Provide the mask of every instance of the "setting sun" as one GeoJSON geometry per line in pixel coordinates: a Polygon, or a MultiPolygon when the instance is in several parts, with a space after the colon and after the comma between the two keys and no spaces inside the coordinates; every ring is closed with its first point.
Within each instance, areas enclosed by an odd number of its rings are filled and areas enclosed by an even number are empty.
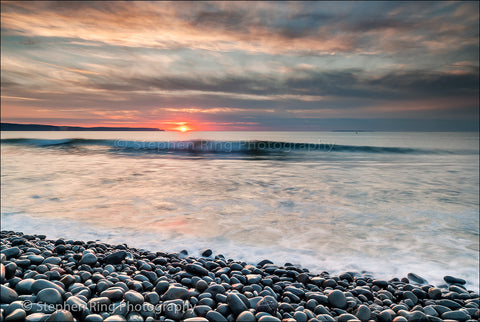
{"type": "Polygon", "coordinates": [[[181,126],[179,129],[179,131],[184,132],[188,131],[188,128],[185,126],[181,126]]]}

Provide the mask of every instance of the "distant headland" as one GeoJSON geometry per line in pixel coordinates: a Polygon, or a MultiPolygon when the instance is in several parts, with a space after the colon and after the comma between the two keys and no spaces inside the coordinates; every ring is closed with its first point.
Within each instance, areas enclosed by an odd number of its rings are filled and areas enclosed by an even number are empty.
{"type": "Polygon", "coordinates": [[[90,127],[68,126],[55,126],[51,125],[31,124],[2,123],[0,123],[0,130],[3,131],[165,131],[162,129],[155,128],[133,127],[90,127]]]}

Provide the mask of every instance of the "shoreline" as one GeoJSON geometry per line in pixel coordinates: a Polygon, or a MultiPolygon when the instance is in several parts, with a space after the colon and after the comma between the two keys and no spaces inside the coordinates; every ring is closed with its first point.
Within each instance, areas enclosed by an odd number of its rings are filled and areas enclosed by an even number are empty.
{"type": "Polygon", "coordinates": [[[464,288],[466,281],[452,276],[444,276],[446,284],[438,286],[430,285],[418,275],[411,273],[408,277],[381,280],[350,271],[334,277],[327,272],[313,273],[304,268],[287,263],[280,267],[267,260],[263,260],[255,266],[215,254],[207,248],[200,257],[191,257],[185,250],[178,253],[153,252],[120,245],[105,244],[100,241],[48,240],[45,235],[30,235],[9,231],[2,231],[1,250],[1,320],[12,320],[42,321],[46,319],[53,321],[121,321],[125,320],[142,321],[164,320],[209,321],[347,321],[351,320],[387,322],[458,320],[463,321],[476,320],[480,317],[478,293],[464,288]]]}

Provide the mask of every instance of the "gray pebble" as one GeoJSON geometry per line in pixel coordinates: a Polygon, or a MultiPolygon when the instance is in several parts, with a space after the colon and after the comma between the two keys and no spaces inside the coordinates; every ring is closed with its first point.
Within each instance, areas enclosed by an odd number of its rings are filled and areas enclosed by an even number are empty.
{"type": "Polygon", "coordinates": [[[124,316],[118,315],[112,315],[103,320],[106,322],[108,321],[109,322],[125,322],[127,321],[124,316]]]}
{"type": "Polygon", "coordinates": [[[265,296],[263,299],[258,302],[255,308],[257,312],[266,312],[272,315],[276,313],[278,307],[278,303],[273,296],[265,296]]]}
{"type": "Polygon", "coordinates": [[[458,310],[456,311],[451,311],[443,313],[441,317],[445,320],[445,319],[461,321],[465,321],[471,318],[470,317],[466,312],[458,310]]]}
{"type": "Polygon", "coordinates": [[[97,258],[95,254],[88,252],[86,252],[82,257],[80,261],[81,265],[82,264],[90,265],[91,266],[96,264],[97,262],[97,258]]]}
{"type": "Polygon", "coordinates": [[[25,321],[26,322],[38,322],[46,320],[48,317],[46,314],[42,313],[34,313],[26,316],[25,321]]]}
{"type": "Polygon", "coordinates": [[[188,290],[184,288],[175,286],[170,286],[166,292],[163,296],[163,300],[185,299],[187,299],[188,295],[188,290]]]}
{"type": "Polygon", "coordinates": [[[443,277],[444,281],[450,284],[459,284],[463,285],[467,283],[466,282],[464,279],[458,278],[451,276],[447,276],[449,275],[443,277]]]}
{"type": "Polygon", "coordinates": [[[103,322],[103,317],[101,315],[97,314],[90,314],[86,316],[84,320],[86,322],[103,322]]]}
{"type": "Polygon", "coordinates": [[[46,321],[49,322],[72,322],[74,321],[72,313],[66,310],[58,310],[53,313],[50,316],[46,321]]]}
{"type": "Polygon", "coordinates": [[[333,290],[328,296],[328,302],[334,307],[338,308],[343,309],[347,307],[347,302],[344,293],[338,290],[333,290]]]}
{"type": "Polygon", "coordinates": [[[59,291],[53,288],[47,288],[40,290],[37,295],[37,302],[49,304],[61,304],[63,303],[62,296],[59,291]]]}
{"type": "Polygon", "coordinates": [[[125,301],[126,301],[132,304],[132,305],[141,304],[145,301],[144,300],[143,296],[139,293],[135,291],[129,291],[125,293],[123,297],[125,301]]]}
{"type": "Polygon", "coordinates": [[[10,303],[18,299],[18,294],[12,289],[2,284],[0,286],[0,294],[1,302],[4,303],[10,303]]]}
{"type": "Polygon", "coordinates": [[[361,321],[367,321],[369,320],[371,316],[371,312],[369,308],[365,305],[360,305],[357,309],[355,313],[355,316],[361,321]]]}
{"type": "Polygon", "coordinates": [[[240,298],[236,293],[229,293],[227,296],[227,303],[230,309],[235,316],[237,316],[242,312],[247,310],[248,309],[246,305],[240,298]]]}

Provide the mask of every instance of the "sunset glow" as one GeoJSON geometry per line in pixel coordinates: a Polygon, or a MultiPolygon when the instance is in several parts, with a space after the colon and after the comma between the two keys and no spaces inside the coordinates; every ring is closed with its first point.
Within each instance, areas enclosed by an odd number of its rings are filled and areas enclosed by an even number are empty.
{"type": "Polygon", "coordinates": [[[188,127],[184,130],[336,130],[341,129],[390,130],[478,130],[479,40],[479,1],[420,1],[416,2],[378,1],[334,2],[327,1],[263,2],[226,2],[112,1],[85,1],[60,3],[53,1],[5,1],[1,7],[1,28],[2,122],[82,126],[159,126],[166,130],[182,130],[172,123],[182,119],[194,122],[195,128],[188,127]]]}

